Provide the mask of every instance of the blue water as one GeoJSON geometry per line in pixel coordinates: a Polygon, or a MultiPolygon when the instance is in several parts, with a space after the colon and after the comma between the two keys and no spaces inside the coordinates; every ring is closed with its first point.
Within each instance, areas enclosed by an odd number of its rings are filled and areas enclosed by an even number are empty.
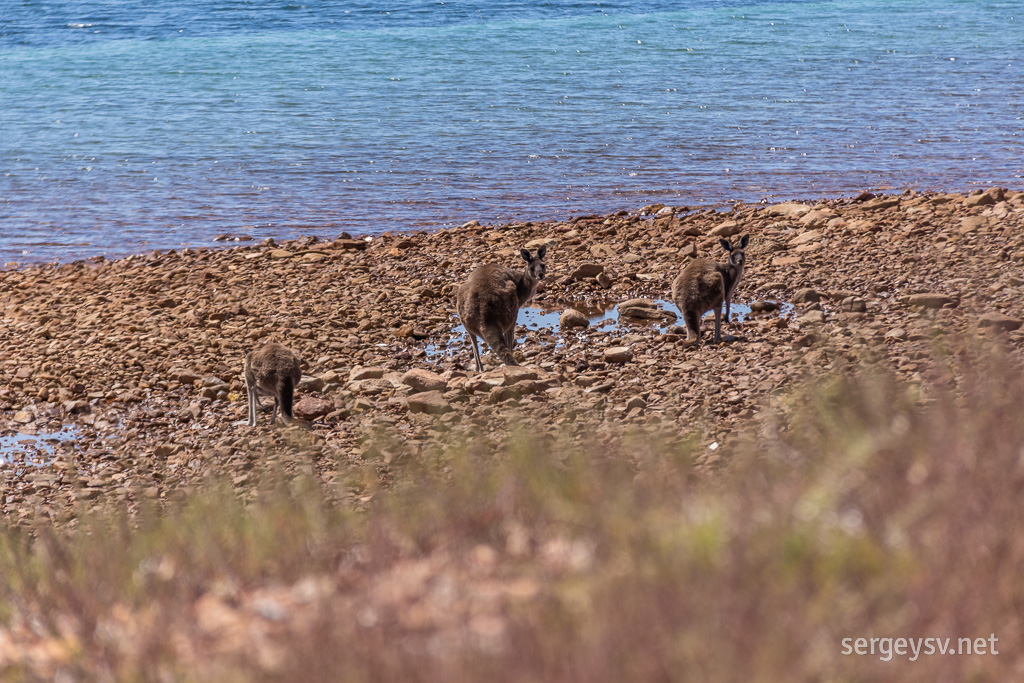
{"type": "Polygon", "coordinates": [[[646,203],[697,204],[830,196],[880,188],[962,190],[994,185],[1024,187],[1024,3],[951,0],[911,3],[883,0],[738,2],[699,0],[676,2],[424,1],[388,6],[365,2],[118,0],[0,0],[0,263],[76,258],[206,244],[219,233],[283,238],[304,234],[366,233],[482,221],[530,220],[636,208],[646,203]]]}

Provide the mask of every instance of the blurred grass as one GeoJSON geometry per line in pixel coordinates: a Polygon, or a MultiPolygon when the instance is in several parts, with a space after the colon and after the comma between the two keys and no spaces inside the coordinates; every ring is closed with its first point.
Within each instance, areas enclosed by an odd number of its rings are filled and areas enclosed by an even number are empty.
{"type": "Polygon", "coordinates": [[[340,464],[337,485],[268,465],[256,473],[257,489],[244,495],[219,481],[130,518],[108,507],[83,516],[70,531],[42,519],[32,527],[0,525],[0,677],[133,680],[299,680],[734,681],[1008,681],[1022,676],[1024,534],[1020,530],[1024,483],[1024,372],[1016,362],[988,348],[969,359],[945,357],[928,383],[909,385],[882,371],[863,369],[814,380],[786,397],[779,412],[762,415],[722,447],[727,466],[712,473],[699,466],[702,441],[657,428],[636,429],[583,443],[524,424],[496,450],[488,440],[450,433],[415,454],[381,435],[365,451],[390,463],[385,487],[353,465],[340,464]],[[895,658],[841,655],[843,637],[999,637],[999,656],[895,658]]]}

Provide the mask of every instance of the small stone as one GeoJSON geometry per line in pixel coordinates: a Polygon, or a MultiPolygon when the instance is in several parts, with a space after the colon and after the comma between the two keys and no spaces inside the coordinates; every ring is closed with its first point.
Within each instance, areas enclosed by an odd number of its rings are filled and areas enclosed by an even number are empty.
{"type": "Polygon", "coordinates": [[[297,388],[301,392],[319,392],[325,387],[326,383],[324,379],[320,377],[310,376],[305,375],[302,376],[297,388]]]}
{"type": "Polygon", "coordinates": [[[962,234],[967,234],[978,231],[981,228],[986,226],[988,222],[988,218],[984,216],[967,216],[961,219],[961,225],[958,231],[962,234]]]}
{"type": "Polygon", "coordinates": [[[639,396],[635,396],[627,402],[626,409],[629,410],[635,409],[644,410],[647,408],[647,404],[646,400],[639,396]]]}
{"type": "Polygon", "coordinates": [[[378,367],[372,367],[356,366],[350,373],[348,380],[350,382],[371,379],[378,379],[382,378],[385,372],[384,368],[378,367]]]}
{"type": "Polygon", "coordinates": [[[580,311],[575,309],[568,309],[563,311],[560,317],[559,323],[561,328],[584,327],[588,327],[590,323],[588,317],[580,311]]]}
{"type": "Polygon", "coordinates": [[[809,212],[811,209],[810,205],[795,203],[785,203],[767,207],[764,211],[770,216],[779,216],[787,218],[798,218],[809,212]]]}
{"type": "Polygon", "coordinates": [[[981,316],[978,322],[978,327],[1001,331],[1013,331],[1019,329],[1024,323],[1022,320],[997,312],[990,312],[981,316]]]}
{"type": "Polygon", "coordinates": [[[422,392],[413,394],[407,397],[407,405],[410,413],[443,414],[452,411],[452,407],[438,390],[422,392]]]}
{"type": "Polygon", "coordinates": [[[401,377],[400,382],[405,385],[411,387],[414,393],[433,391],[438,391],[443,392],[447,390],[447,381],[439,375],[428,370],[420,368],[415,368],[408,371],[401,377]]]}
{"type": "Polygon", "coordinates": [[[521,381],[536,380],[539,376],[538,372],[534,369],[522,366],[507,366],[502,366],[500,371],[503,379],[503,384],[506,386],[514,385],[521,381]]]}
{"type": "Polygon", "coordinates": [[[962,204],[966,207],[971,207],[991,205],[997,203],[995,198],[991,195],[987,193],[982,193],[980,194],[968,196],[962,204]]]}
{"type": "Polygon", "coordinates": [[[954,305],[958,302],[952,297],[938,293],[919,293],[905,297],[904,302],[907,306],[935,309],[950,305],[954,305]]]}
{"type": "Polygon", "coordinates": [[[570,278],[574,280],[582,280],[588,278],[595,277],[604,271],[604,265],[595,263],[584,263],[578,267],[570,274],[570,278]]]}
{"type": "Polygon", "coordinates": [[[867,311],[867,305],[864,299],[853,296],[844,298],[841,302],[840,307],[840,311],[849,312],[862,313],[867,311]]]}
{"type": "Polygon", "coordinates": [[[901,328],[893,328],[884,334],[884,339],[897,341],[901,342],[907,340],[909,335],[905,329],[901,328]]]}
{"type": "Polygon", "coordinates": [[[823,311],[819,310],[810,310],[798,318],[796,322],[800,324],[822,324],[825,320],[825,316],[823,311]]]}
{"type": "Polygon", "coordinates": [[[633,351],[628,347],[610,347],[604,351],[604,360],[608,362],[621,364],[629,362],[633,359],[633,351]]]}
{"type": "Polygon", "coordinates": [[[28,411],[23,410],[15,413],[13,417],[14,422],[21,424],[28,424],[34,421],[35,417],[32,413],[28,411]]]}
{"type": "Polygon", "coordinates": [[[725,238],[733,236],[741,232],[743,228],[737,221],[727,221],[720,224],[711,230],[709,234],[713,236],[725,238]]]}
{"type": "Polygon", "coordinates": [[[821,297],[821,294],[812,288],[803,288],[796,291],[793,298],[794,303],[802,304],[803,303],[811,303],[820,301],[821,297]]]}
{"type": "Polygon", "coordinates": [[[494,404],[503,402],[508,400],[521,398],[522,392],[518,386],[499,386],[492,388],[488,395],[487,399],[488,403],[494,404]]]}
{"type": "Polygon", "coordinates": [[[298,417],[309,420],[320,418],[335,410],[333,402],[323,399],[311,396],[304,396],[294,404],[293,409],[294,414],[298,417]]]}
{"type": "Polygon", "coordinates": [[[270,258],[281,259],[288,259],[293,256],[292,252],[282,249],[274,249],[269,252],[270,258]]]}
{"type": "Polygon", "coordinates": [[[607,289],[611,287],[612,283],[611,279],[607,273],[601,273],[596,276],[597,283],[603,288],[607,289]]]}
{"type": "Polygon", "coordinates": [[[751,312],[756,313],[765,313],[780,310],[781,304],[775,301],[759,300],[751,303],[750,306],[751,312]]]}
{"type": "Polygon", "coordinates": [[[83,414],[90,413],[92,410],[91,406],[87,401],[81,400],[71,400],[73,401],[68,401],[63,404],[64,411],[69,414],[83,414]]]}

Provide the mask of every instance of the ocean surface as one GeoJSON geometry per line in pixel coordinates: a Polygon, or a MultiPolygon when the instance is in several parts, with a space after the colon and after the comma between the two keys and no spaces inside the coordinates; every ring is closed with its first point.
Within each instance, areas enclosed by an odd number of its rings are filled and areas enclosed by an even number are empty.
{"type": "Polygon", "coordinates": [[[264,0],[146,0],[0,0],[0,265],[207,245],[219,234],[271,236],[362,234],[484,221],[530,220],[629,209],[656,202],[689,205],[843,195],[870,189],[967,190],[995,185],[1024,188],[1024,2],[849,0],[844,2],[692,0],[676,1],[413,0],[396,3],[264,0]]]}

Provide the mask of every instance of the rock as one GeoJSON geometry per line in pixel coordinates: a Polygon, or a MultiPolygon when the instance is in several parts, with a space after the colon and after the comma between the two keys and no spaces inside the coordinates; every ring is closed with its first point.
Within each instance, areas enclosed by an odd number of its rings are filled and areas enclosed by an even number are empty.
{"type": "Polygon", "coordinates": [[[560,327],[564,328],[583,327],[588,327],[590,323],[588,317],[580,311],[575,309],[566,309],[560,316],[559,323],[560,327]]]}
{"type": "Polygon", "coordinates": [[[297,387],[298,391],[303,392],[319,392],[324,388],[326,384],[325,380],[319,377],[303,375],[297,387]]]}
{"type": "Polygon", "coordinates": [[[894,328],[886,332],[883,339],[890,340],[899,341],[901,342],[907,340],[909,336],[906,330],[902,328],[894,328]]]}
{"type": "Polygon", "coordinates": [[[822,324],[825,320],[825,316],[823,311],[819,310],[809,310],[798,318],[796,322],[800,324],[822,324]]]}
{"type": "Polygon", "coordinates": [[[866,301],[858,297],[851,296],[843,299],[840,305],[840,310],[846,312],[853,312],[860,313],[868,311],[866,301]]]}
{"type": "Polygon", "coordinates": [[[369,244],[366,240],[359,240],[343,238],[339,238],[332,243],[335,248],[353,251],[360,251],[365,250],[369,244]]]}
{"type": "Polygon", "coordinates": [[[28,424],[35,421],[35,415],[30,412],[25,410],[22,410],[15,413],[13,417],[13,421],[20,424],[28,424]]]}
{"type": "Polygon", "coordinates": [[[767,207],[764,211],[770,216],[778,216],[788,218],[798,218],[809,212],[811,209],[810,205],[795,203],[785,203],[767,207]]]}
{"type": "Polygon", "coordinates": [[[539,378],[539,373],[535,369],[525,366],[503,366],[500,370],[502,377],[502,381],[503,385],[508,386],[514,385],[522,381],[535,380],[539,378]]]}
{"type": "Polygon", "coordinates": [[[276,259],[288,259],[292,257],[293,253],[289,251],[282,249],[274,249],[269,252],[269,257],[276,259]]]}
{"type": "Polygon", "coordinates": [[[385,370],[380,367],[370,367],[356,366],[350,373],[348,380],[350,382],[371,379],[378,379],[383,377],[385,370]]]}
{"type": "Polygon", "coordinates": [[[348,390],[356,394],[366,395],[370,396],[392,391],[394,388],[390,381],[382,378],[370,378],[372,379],[358,380],[353,381],[348,384],[348,390]]]}
{"type": "Polygon", "coordinates": [[[627,410],[637,409],[642,410],[646,410],[647,406],[646,400],[639,396],[635,396],[628,401],[626,407],[627,410]]]}
{"type": "Polygon", "coordinates": [[[796,349],[807,348],[813,345],[817,340],[817,334],[813,333],[805,334],[794,339],[792,343],[792,348],[796,349]]]}
{"type": "Polygon", "coordinates": [[[202,378],[200,374],[191,370],[180,368],[173,368],[167,372],[168,377],[183,384],[190,385],[202,378]]]}
{"type": "Polygon", "coordinates": [[[990,312],[981,316],[978,321],[978,327],[985,328],[997,331],[1013,331],[1019,329],[1024,323],[1022,320],[1004,314],[999,312],[990,312]]]}
{"type": "Polygon", "coordinates": [[[812,288],[803,288],[796,291],[793,298],[794,303],[800,304],[807,303],[812,303],[820,301],[821,297],[821,294],[812,288]]]}
{"type": "Polygon", "coordinates": [[[157,446],[154,451],[155,457],[166,458],[178,454],[184,450],[180,444],[165,443],[157,446]]]}
{"type": "Polygon", "coordinates": [[[322,417],[330,413],[335,410],[334,402],[311,396],[304,396],[294,404],[293,409],[294,414],[300,418],[310,420],[322,417]]]}
{"type": "Polygon", "coordinates": [[[603,288],[607,289],[611,287],[612,283],[611,279],[607,273],[601,273],[596,276],[597,283],[603,288]]]}
{"type": "Polygon", "coordinates": [[[627,363],[633,359],[633,351],[628,347],[610,347],[604,351],[604,360],[607,362],[621,364],[627,363]]]}
{"type": "Polygon", "coordinates": [[[781,309],[781,304],[775,301],[759,300],[751,303],[750,306],[751,312],[756,313],[763,313],[775,311],[781,309]]]}
{"type": "Polygon", "coordinates": [[[570,274],[570,278],[574,280],[582,280],[588,278],[595,277],[604,271],[604,265],[595,263],[584,263],[578,267],[570,274]]]}
{"type": "Polygon", "coordinates": [[[517,399],[521,397],[522,393],[520,387],[516,386],[499,386],[492,388],[487,397],[487,402],[493,404],[503,402],[512,399],[517,399]]]}
{"type": "Polygon", "coordinates": [[[978,231],[980,229],[986,226],[988,222],[988,218],[984,216],[967,216],[961,219],[961,224],[959,230],[960,234],[967,234],[978,231]]]}
{"type": "Polygon", "coordinates": [[[981,206],[993,205],[998,202],[993,196],[987,193],[983,193],[969,196],[964,200],[963,205],[967,208],[981,206]]]}
{"type": "Polygon", "coordinates": [[[897,206],[900,202],[899,197],[883,196],[867,202],[862,205],[863,210],[868,211],[878,211],[888,209],[897,206]]]}
{"type": "Polygon", "coordinates": [[[913,307],[936,309],[951,305],[955,306],[958,302],[953,297],[938,293],[920,293],[907,296],[902,301],[907,305],[913,307]]]}
{"type": "Polygon", "coordinates": [[[644,300],[631,300],[618,305],[618,312],[621,317],[637,319],[658,320],[675,320],[677,317],[674,312],[660,309],[655,302],[648,303],[644,300]]]}
{"type": "Polygon", "coordinates": [[[72,400],[64,402],[63,407],[64,411],[68,414],[84,414],[92,412],[92,407],[87,401],[81,400],[72,400]]]}
{"type": "Polygon", "coordinates": [[[743,228],[737,221],[727,221],[720,224],[711,230],[709,234],[716,237],[728,238],[741,232],[743,228]]]}
{"type": "Polygon", "coordinates": [[[447,413],[452,411],[452,407],[444,397],[440,391],[432,390],[413,394],[407,397],[407,404],[409,412],[414,413],[423,413],[435,415],[447,413]]]}
{"type": "Polygon", "coordinates": [[[821,239],[821,232],[817,230],[807,230],[794,237],[790,242],[791,245],[795,246],[807,244],[821,239]]]}
{"type": "Polygon", "coordinates": [[[444,378],[437,374],[428,370],[420,368],[415,368],[408,371],[401,377],[400,382],[405,385],[411,387],[414,393],[434,391],[445,392],[448,384],[444,378]]]}

